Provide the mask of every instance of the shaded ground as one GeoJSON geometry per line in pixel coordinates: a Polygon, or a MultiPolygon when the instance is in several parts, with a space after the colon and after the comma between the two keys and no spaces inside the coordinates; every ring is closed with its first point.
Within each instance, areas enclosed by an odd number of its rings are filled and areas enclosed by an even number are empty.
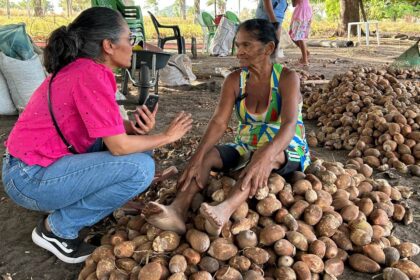
{"type": "MultiPolygon", "coordinates": [[[[46,251],[39,248],[32,243],[30,236],[32,230],[43,214],[20,208],[10,201],[1,186],[0,196],[0,275],[5,276],[8,272],[13,279],[76,279],[82,265],[69,265],[63,263],[46,251]]],[[[194,129],[188,134],[189,138],[196,140],[202,135],[219,97],[220,86],[223,78],[216,75],[215,68],[236,66],[236,61],[235,57],[220,58],[200,56],[198,60],[193,60],[193,69],[201,84],[196,86],[177,88],[160,88],[160,99],[157,130],[163,130],[169,121],[178,111],[183,110],[192,112],[194,120],[194,129]]],[[[311,48],[311,67],[304,69],[314,74],[322,74],[329,80],[334,74],[344,72],[356,65],[381,65],[389,63],[406,49],[412,42],[393,40],[383,40],[381,46],[372,45],[368,48],[364,46],[350,49],[311,48]]],[[[420,227],[418,217],[413,224],[409,226],[403,226],[397,225],[395,233],[398,237],[420,244],[420,227]]],[[[416,192],[410,204],[418,215],[420,207],[419,194],[420,179],[415,177],[402,177],[392,180],[392,184],[406,185],[413,186],[416,192]]],[[[3,143],[17,118],[0,116],[0,154],[4,151],[3,143]]],[[[316,148],[311,151],[319,157],[331,160],[346,161],[346,153],[341,151],[330,151],[320,148],[316,148]]],[[[175,164],[181,171],[188,157],[188,153],[184,157],[178,158],[173,157],[159,158],[158,169],[175,164]]],[[[287,58],[283,62],[293,68],[299,55],[297,49],[285,50],[287,58]]],[[[344,275],[339,279],[371,279],[371,275],[361,274],[347,269],[344,275]]],[[[306,123],[308,130],[317,128],[314,123],[306,123]]],[[[413,260],[420,265],[420,257],[413,260]]],[[[224,139],[231,138],[229,132],[224,139]]],[[[128,107],[134,107],[133,103],[128,107]]]]}

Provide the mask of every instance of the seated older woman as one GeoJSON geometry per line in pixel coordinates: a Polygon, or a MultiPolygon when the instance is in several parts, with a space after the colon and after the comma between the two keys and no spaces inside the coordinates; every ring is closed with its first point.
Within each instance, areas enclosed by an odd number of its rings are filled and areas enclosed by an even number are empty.
{"type": "Polygon", "coordinates": [[[270,22],[260,19],[253,19],[244,22],[239,26],[236,37],[237,56],[241,69],[230,74],[224,82],[219,103],[197,150],[191,159],[179,181],[180,192],[170,206],[164,206],[153,202],[148,204],[144,212],[148,221],[159,228],[181,232],[185,232],[185,218],[193,196],[205,186],[211,170],[227,171],[238,168],[242,164],[246,164],[240,175],[235,187],[226,200],[215,206],[203,203],[199,211],[207,218],[206,230],[217,235],[239,205],[255,194],[258,188],[266,185],[271,172],[275,172],[283,176],[295,171],[302,171],[309,165],[310,159],[301,112],[302,99],[298,74],[280,64],[273,64],[271,59],[278,45],[275,29],[270,22]],[[239,121],[237,134],[234,143],[222,145],[216,145],[223,135],[231,118],[234,107],[239,121]]]}

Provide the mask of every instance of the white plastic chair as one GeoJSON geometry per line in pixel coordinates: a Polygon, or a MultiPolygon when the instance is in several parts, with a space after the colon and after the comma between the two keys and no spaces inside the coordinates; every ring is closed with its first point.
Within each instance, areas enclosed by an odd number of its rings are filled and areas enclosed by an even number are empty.
{"type": "Polygon", "coordinates": [[[355,25],[357,29],[357,36],[359,44],[360,46],[361,40],[361,28],[364,24],[365,28],[365,33],[366,45],[369,46],[370,24],[371,25],[375,25],[376,29],[376,36],[377,44],[380,45],[379,25],[379,21],[369,21],[365,22],[349,22],[348,24],[348,28],[347,32],[348,32],[347,40],[350,40],[351,26],[355,25]]]}

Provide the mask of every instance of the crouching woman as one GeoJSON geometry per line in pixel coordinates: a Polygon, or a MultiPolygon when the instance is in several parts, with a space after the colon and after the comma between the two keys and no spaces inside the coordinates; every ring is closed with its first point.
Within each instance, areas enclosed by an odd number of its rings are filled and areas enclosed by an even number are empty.
{"type": "Polygon", "coordinates": [[[128,68],[131,63],[132,46],[135,40],[121,14],[108,8],[95,7],[84,11],[67,27],[60,27],[51,34],[45,50],[45,68],[51,73],[33,94],[26,108],[16,123],[5,144],[7,149],[3,162],[3,182],[6,192],[14,202],[28,209],[50,213],[42,218],[32,233],[34,243],[51,252],[64,262],[77,263],[84,261],[94,249],[92,245],[82,242],[79,237],[79,232],[82,228],[96,223],[135,196],[147,189],[155,174],[153,159],[147,151],[178,140],[191,128],[191,115],[182,112],[177,115],[165,131],[159,134],[149,134],[154,127],[156,110],[151,113],[145,106],[137,110],[142,120],[137,116],[138,129],[133,122],[122,119],[115,97],[117,88],[112,69],[119,67],[128,68]],[[107,151],[102,150],[102,143],[106,145],[107,151]]]}

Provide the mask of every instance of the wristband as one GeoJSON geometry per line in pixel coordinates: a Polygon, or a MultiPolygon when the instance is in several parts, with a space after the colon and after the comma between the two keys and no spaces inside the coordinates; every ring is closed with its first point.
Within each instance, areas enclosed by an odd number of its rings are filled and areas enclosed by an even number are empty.
{"type": "Polygon", "coordinates": [[[276,30],[279,28],[280,24],[279,22],[272,22],[273,26],[275,29],[276,30]]]}

